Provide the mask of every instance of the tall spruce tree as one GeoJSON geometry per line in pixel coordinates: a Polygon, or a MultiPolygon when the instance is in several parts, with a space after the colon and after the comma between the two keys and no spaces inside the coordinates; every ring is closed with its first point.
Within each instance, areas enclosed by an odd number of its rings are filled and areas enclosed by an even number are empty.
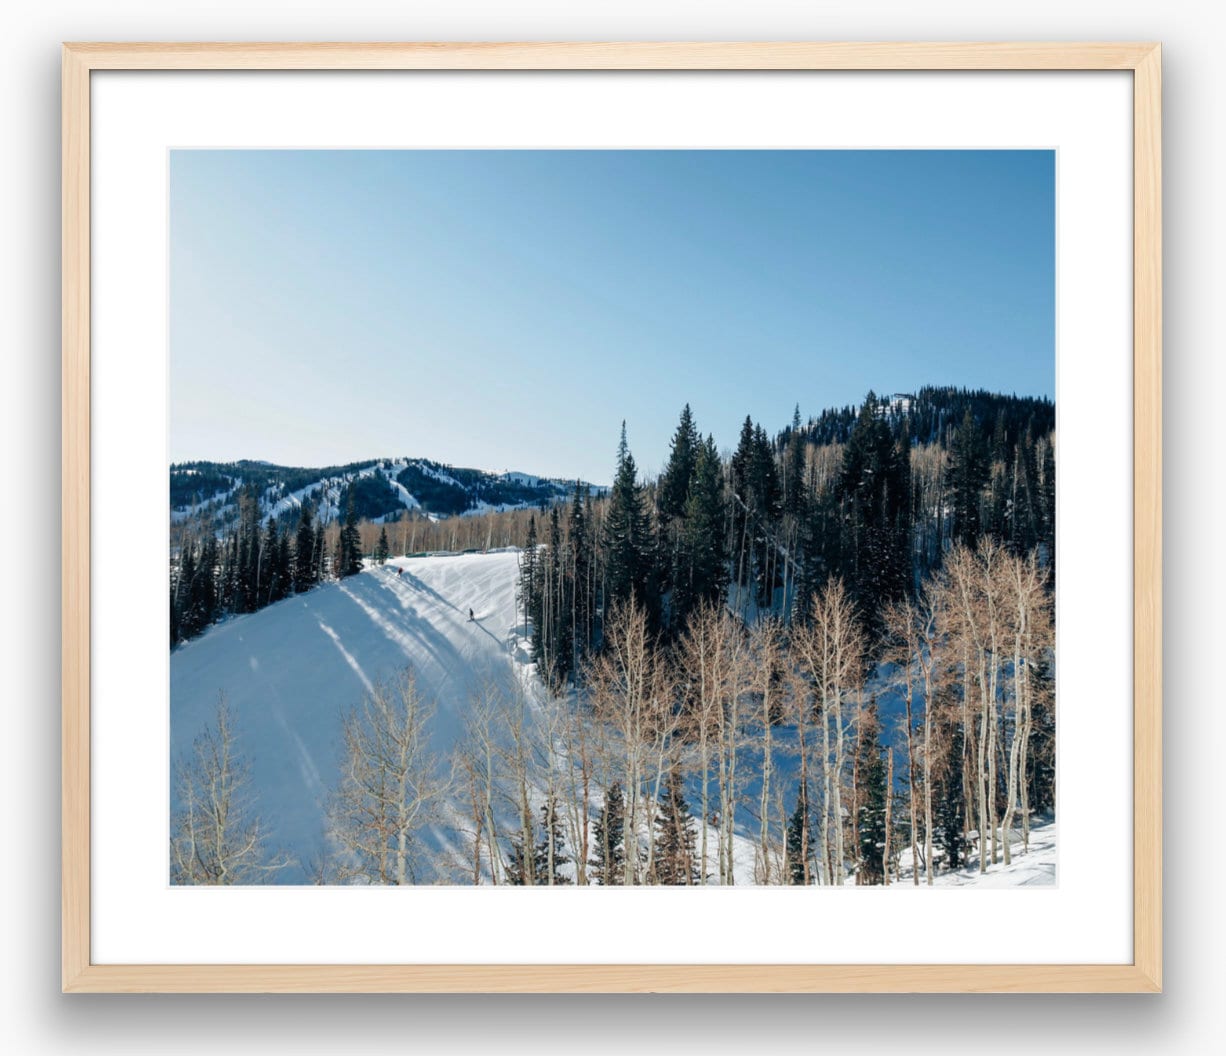
{"type": "Polygon", "coordinates": [[[317,563],[315,557],[316,532],[310,507],[307,503],[303,502],[295,538],[294,565],[294,581],[295,589],[300,592],[310,589],[315,584],[317,563]]]}
{"type": "Polygon", "coordinates": [[[693,885],[699,883],[699,869],[695,851],[696,833],[691,812],[685,797],[683,779],[679,763],[674,759],[661,790],[655,821],[654,878],[656,883],[663,885],[693,885]]]}
{"type": "Polygon", "coordinates": [[[936,795],[936,815],[934,821],[934,842],[941,848],[946,870],[955,870],[964,864],[966,855],[965,838],[965,803],[962,758],[965,745],[965,734],[961,722],[954,722],[948,734],[947,762],[941,774],[936,795]]]}
{"type": "Polygon", "coordinates": [[[815,837],[808,788],[802,783],[798,787],[796,806],[788,822],[786,834],[786,847],[789,882],[793,885],[802,885],[814,882],[812,867],[815,851],[815,837]]]}
{"type": "Polygon", "coordinates": [[[698,434],[688,402],[681,412],[680,421],[672,439],[669,460],[659,480],[659,508],[662,521],[666,524],[683,515],[697,461],[701,439],[698,434]]]}
{"type": "Polygon", "coordinates": [[[802,433],[799,405],[795,407],[791,426],[787,437],[785,469],[783,483],[783,502],[784,512],[794,518],[799,518],[804,511],[804,486],[806,442],[802,433]]]}
{"type": "Polygon", "coordinates": [[[593,628],[595,599],[592,544],[589,535],[588,504],[590,500],[590,489],[576,481],[568,516],[567,535],[566,573],[569,584],[570,606],[570,647],[572,671],[578,673],[593,644],[593,628]]]}
{"type": "Polygon", "coordinates": [[[541,808],[540,836],[536,845],[534,875],[536,884],[548,886],[570,885],[574,882],[562,869],[572,861],[568,851],[556,797],[550,794],[541,808]]]}
{"type": "Polygon", "coordinates": [[[621,784],[615,781],[606,791],[603,805],[599,813],[594,832],[593,856],[589,864],[593,867],[593,876],[597,884],[608,886],[622,885],[624,877],[625,849],[624,845],[625,805],[621,784]]]}
{"type": "Polygon", "coordinates": [[[879,884],[883,882],[887,865],[883,859],[886,833],[886,797],[892,793],[887,786],[887,767],[883,754],[890,747],[882,743],[876,698],[872,698],[863,709],[858,727],[856,768],[857,780],[857,806],[855,822],[857,839],[858,863],[856,878],[858,884],[879,884]]]}
{"type": "Polygon", "coordinates": [[[699,446],[678,549],[672,600],[671,629],[678,633],[690,615],[703,600],[717,603],[723,599],[729,580],[726,540],[726,509],[721,471],[721,461],[712,435],[699,446]]]}
{"type": "Polygon", "coordinates": [[[338,551],[340,562],[339,574],[341,579],[362,572],[361,541],[356,510],[354,489],[352,483],[348,489],[345,521],[341,530],[338,551]]]}
{"type": "Polygon", "coordinates": [[[375,560],[377,564],[381,565],[385,564],[390,555],[390,545],[387,534],[385,525],[382,525],[375,553],[375,560]]]}
{"type": "Polygon", "coordinates": [[[841,501],[842,535],[839,569],[870,626],[876,628],[883,605],[908,593],[911,576],[911,544],[909,444],[895,442],[878,398],[870,391],[863,404],[844,451],[839,481],[841,501]]]}
{"type": "Polygon", "coordinates": [[[605,603],[606,611],[613,605],[634,599],[644,606],[654,622],[659,612],[651,588],[653,557],[649,516],[645,510],[642,492],[637,480],[637,467],[628,447],[624,421],[618,447],[616,475],[608,499],[603,538],[605,559],[605,603]]]}
{"type": "Polygon", "coordinates": [[[971,546],[978,540],[981,530],[981,502],[983,490],[989,478],[990,467],[984,439],[968,403],[960,424],[953,436],[947,473],[953,511],[953,534],[955,541],[971,546]]]}

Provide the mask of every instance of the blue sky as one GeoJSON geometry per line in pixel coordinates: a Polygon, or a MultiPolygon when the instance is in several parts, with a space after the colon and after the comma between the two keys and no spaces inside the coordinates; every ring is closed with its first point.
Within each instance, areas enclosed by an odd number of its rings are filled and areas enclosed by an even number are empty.
{"type": "Polygon", "coordinates": [[[1054,396],[1054,153],[1045,151],[175,151],[170,159],[170,459],[258,458],[291,465],[323,465],[381,456],[422,456],[457,465],[609,481],[622,419],[641,469],[659,469],[684,402],[721,447],[732,447],[747,413],[773,433],[787,423],[797,402],[803,415],[861,400],[867,390],[903,392],[931,383],[1054,396]]]}

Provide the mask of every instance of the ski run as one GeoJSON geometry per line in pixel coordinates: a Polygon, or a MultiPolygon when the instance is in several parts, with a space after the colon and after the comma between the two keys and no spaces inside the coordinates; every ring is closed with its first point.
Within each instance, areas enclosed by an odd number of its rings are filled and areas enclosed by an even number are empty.
{"type": "MultiPolygon", "coordinates": [[[[231,617],[171,651],[170,678],[172,764],[190,758],[196,738],[216,720],[219,698],[224,697],[233,721],[237,748],[249,768],[249,791],[270,845],[289,863],[272,878],[279,883],[308,883],[320,876],[321,864],[329,854],[328,805],[346,758],[344,716],[376,688],[411,670],[419,693],[434,709],[428,725],[431,753],[443,770],[468,732],[467,721],[477,701],[492,693],[520,701],[536,722],[554,706],[530,663],[522,611],[517,611],[518,550],[397,558],[245,615],[231,617]]],[[[1038,886],[1056,881],[1056,824],[1036,819],[1031,826],[1029,851],[979,873],[974,849],[964,869],[935,876],[936,886],[1038,886]]],[[[460,836],[467,821],[445,804],[442,818],[424,836],[433,865],[421,882],[468,882],[460,836]]],[[[750,772],[735,825],[734,874],[738,884],[754,883],[758,825],[751,812],[760,775],[750,772]]],[[[795,783],[794,762],[787,750],[787,730],[780,730],[774,779],[795,783]]],[[[902,848],[897,888],[912,888],[910,849],[902,848]]],[[[171,787],[172,811],[181,808],[179,789],[171,787]]],[[[709,844],[715,847],[719,835],[708,825],[709,844]]],[[[535,802],[544,802],[540,787],[530,790],[535,802]]]]}

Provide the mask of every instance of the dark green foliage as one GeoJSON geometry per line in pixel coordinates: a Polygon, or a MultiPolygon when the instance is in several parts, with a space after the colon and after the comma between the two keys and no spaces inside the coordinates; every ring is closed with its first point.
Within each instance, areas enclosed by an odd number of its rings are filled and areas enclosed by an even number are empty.
{"type": "Polygon", "coordinates": [[[557,798],[551,794],[541,808],[540,836],[536,845],[534,877],[537,885],[554,886],[573,884],[573,880],[561,870],[571,862],[558,810],[557,798]]]}
{"type": "Polygon", "coordinates": [[[613,605],[634,599],[652,614],[657,612],[656,600],[652,587],[654,549],[649,517],[644,507],[644,498],[637,480],[637,467],[628,447],[624,422],[618,448],[616,476],[610,493],[604,529],[605,577],[604,607],[607,612],[613,605]]]}
{"type": "Polygon", "coordinates": [[[594,883],[609,886],[621,885],[624,879],[625,851],[624,843],[625,809],[623,792],[620,783],[615,782],[608,789],[594,829],[594,852],[590,864],[593,869],[594,883]]]}
{"type": "Polygon", "coordinates": [[[1049,704],[1040,702],[1050,701],[1053,691],[1054,671],[1050,662],[1042,662],[1030,668],[1032,698],[1035,702],[1027,759],[1027,780],[1029,784],[1029,809],[1038,815],[1054,815],[1056,790],[1055,746],[1056,736],[1054,709],[1049,704]]]}
{"type": "Polygon", "coordinates": [[[733,576],[739,588],[755,585],[754,598],[761,605],[768,604],[778,580],[779,564],[778,544],[775,537],[782,510],[782,487],[772,447],[763,428],[747,417],[743,424],[737,449],[730,462],[732,551],[735,561],[733,576]]]}
{"type": "Polygon", "coordinates": [[[549,512],[549,532],[546,546],[539,560],[535,561],[532,591],[533,611],[533,658],[538,666],[538,672],[547,685],[559,690],[573,669],[573,623],[571,609],[573,594],[573,579],[569,578],[558,507],[553,505],[549,512]]]}
{"type": "Polygon", "coordinates": [[[352,479],[345,491],[341,504],[346,510],[352,503],[357,519],[362,520],[372,520],[404,509],[399,494],[382,473],[372,473],[352,479]]]}
{"type": "MultiPolygon", "coordinates": [[[[469,509],[474,503],[473,497],[464,488],[439,479],[415,463],[408,465],[396,478],[418,501],[425,510],[443,516],[455,515],[469,509]]],[[[435,468],[433,464],[423,464],[437,472],[444,472],[441,467],[435,468]]]]}
{"type": "Polygon", "coordinates": [[[701,441],[696,429],[690,407],[687,403],[682,411],[679,423],[671,443],[670,457],[658,484],[658,505],[661,521],[666,525],[674,519],[683,515],[698,457],[698,451],[701,441]]]}
{"type": "Polygon", "coordinates": [[[793,517],[798,517],[803,513],[805,505],[805,483],[804,479],[806,440],[802,432],[799,405],[795,408],[791,426],[784,438],[783,508],[785,513],[793,517]]]}
{"type": "Polygon", "coordinates": [[[787,865],[790,885],[801,885],[813,883],[814,877],[812,866],[815,854],[815,836],[808,790],[802,783],[798,788],[796,806],[789,820],[786,833],[787,865]]]}
{"type": "Polygon", "coordinates": [[[982,492],[987,482],[990,470],[985,441],[980,429],[968,407],[953,438],[948,473],[948,484],[952,502],[954,522],[954,540],[972,546],[981,532],[981,512],[982,492]]]}
{"type": "Polygon", "coordinates": [[[695,852],[696,833],[690,809],[685,797],[683,780],[679,764],[675,760],[665,779],[664,786],[660,792],[659,805],[655,820],[654,882],[663,885],[693,885],[699,882],[698,864],[695,852]]]}
{"type": "Polygon", "coordinates": [[[381,565],[385,564],[390,555],[390,546],[385,525],[381,529],[375,552],[375,560],[377,564],[381,565]]]}
{"type": "Polygon", "coordinates": [[[858,857],[857,884],[881,884],[885,874],[884,852],[886,831],[886,801],[890,791],[887,787],[887,765],[883,753],[891,750],[887,744],[883,744],[876,700],[872,699],[864,708],[858,725],[857,752],[855,761],[857,798],[855,819],[858,857]]]}
{"type": "Polygon", "coordinates": [[[704,601],[717,602],[724,596],[729,579],[726,545],[726,510],[720,460],[713,437],[699,445],[690,489],[684,509],[684,522],[680,529],[674,574],[670,625],[675,632],[684,627],[687,617],[704,601]]]}
{"type": "Polygon", "coordinates": [[[338,537],[336,571],[339,578],[344,578],[362,572],[361,542],[354,497],[351,489],[347,503],[345,520],[338,537]]]}
{"type": "Polygon", "coordinates": [[[883,606],[908,592],[911,576],[911,541],[909,449],[905,431],[899,443],[894,440],[873,393],[868,394],[845,448],[839,481],[839,502],[841,533],[837,569],[847,583],[854,601],[873,628],[883,606]]]}
{"type": "Polygon", "coordinates": [[[318,562],[315,550],[317,534],[309,504],[303,503],[295,539],[294,566],[294,585],[298,592],[308,590],[318,582],[318,562]]]}
{"type": "Polygon", "coordinates": [[[965,841],[963,758],[965,747],[965,732],[960,722],[954,722],[948,732],[949,738],[948,760],[937,785],[936,800],[934,843],[942,849],[946,870],[958,869],[965,861],[966,852],[965,841]]]}
{"type": "Polygon", "coordinates": [[[198,465],[172,466],[169,475],[170,509],[175,510],[185,509],[225,495],[233,486],[233,477],[211,464],[206,463],[198,465]]]}
{"type": "Polygon", "coordinates": [[[516,886],[556,886],[573,884],[573,880],[561,870],[571,862],[559,815],[556,797],[551,794],[541,808],[541,819],[533,834],[534,841],[530,859],[525,852],[524,833],[518,833],[510,839],[510,852],[505,867],[506,883],[516,886]]]}

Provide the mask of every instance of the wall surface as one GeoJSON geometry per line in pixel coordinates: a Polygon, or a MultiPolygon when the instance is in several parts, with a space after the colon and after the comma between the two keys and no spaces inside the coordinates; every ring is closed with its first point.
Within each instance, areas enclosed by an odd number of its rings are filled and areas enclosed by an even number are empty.
{"type": "Polygon", "coordinates": [[[0,137],[5,159],[0,168],[0,322],[5,373],[0,395],[2,507],[0,511],[0,679],[0,786],[4,859],[0,874],[0,1042],[19,1053],[343,1052],[382,1045],[426,1052],[513,1052],[572,1047],[594,1052],[774,1049],[937,1052],[1194,1052],[1218,1042],[1224,975],[1216,937],[1223,937],[1220,883],[1225,874],[1215,766],[1224,739],[1222,690],[1214,662],[1223,633],[1219,599],[1225,590],[1220,549],[1209,550],[1222,537],[1223,430],[1213,422],[1226,382],[1222,376],[1224,131],[1221,5],[1180,0],[1030,0],[1025,4],[984,4],[976,0],[828,0],[824,1],[634,0],[507,5],[496,0],[348,0],[343,4],[304,0],[187,0],[171,5],[150,0],[44,0],[8,8],[0,41],[0,137]],[[516,998],[64,997],[59,994],[58,816],[59,480],[59,43],[63,40],[532,40],[536,39],[1159,40],[1165,44],[1165,522],[1166,994],[1156,998],[822,998],[516,998]]]}

